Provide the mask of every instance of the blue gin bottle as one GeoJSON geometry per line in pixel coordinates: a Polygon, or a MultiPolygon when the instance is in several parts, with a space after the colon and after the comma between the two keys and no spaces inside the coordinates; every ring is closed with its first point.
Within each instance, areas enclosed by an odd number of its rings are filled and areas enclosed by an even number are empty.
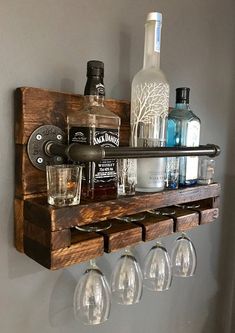
{"type": "MultiPolygon", "coordinates": [[[[171,111],[168,117],[167,134],[167,146],[172,147],[176,146],[193,147],[199,146],[200,136],[200,129],[201,123],[199,118],[194,114],[190,108],[189,103],[189,98],[190,88],[182,87],[184,88],[176,88],[176,104],[175,108],[171,111]]],[[[179,157],[179,186],[188,186],[197,184],[198,175],[198,157],[179,157]]],[[[169,188],[177,188],[177,184],[173,182],[169,182],[169,188]]],[[[171,162],[170,158],[168,162],[171,162]]],[[[166,177],[167,180],[167,174],[166,177]]]]}

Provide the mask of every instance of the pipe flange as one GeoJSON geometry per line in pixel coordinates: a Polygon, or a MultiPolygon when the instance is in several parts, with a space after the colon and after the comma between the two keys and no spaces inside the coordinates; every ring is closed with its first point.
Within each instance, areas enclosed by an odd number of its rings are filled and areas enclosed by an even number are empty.
{"type": "Polygon", "coordinates": [[[61,156],[49,156],[45,151],[45,146],[48,141],[51,141],[65,144],[66,140],[65,134],[59,127],[52,125],[44,125],[39,127],[33,132],[29,138],[27,145],[27,153],[29,158],[31,162],[37,169],[41,170],[45,170],[46,165],[55,164],[61,164],[65,163],[65,159],[61,156]]]}

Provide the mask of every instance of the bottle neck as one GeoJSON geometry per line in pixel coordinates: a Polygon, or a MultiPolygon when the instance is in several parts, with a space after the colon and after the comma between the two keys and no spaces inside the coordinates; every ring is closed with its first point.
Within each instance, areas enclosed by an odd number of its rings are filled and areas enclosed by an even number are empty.
{"type": "Polygon", "coordinates": [[[181,103],[176,102],[175,107],[176,109],[189,110],[190,110],[190,107],[188,103],[183,103],[185,102],[181,103]]]}
{"type": "Polygon", "coordinates": [[[148,21],[145,25],[145,37],[144,56],[143,69],[147,69],[153,67],[159,69],[160,67],[160,55],[161,33],[161,23],[157,21],[148,21]]]}
{"type": "Polygon", "coordinates": [[[87,80],[84,93],[86,106],[87,105],[94,106],[103,106],[104,104],[105,88],[103,82],[103,77],[99,76],[90,76],[92,77],[88,77],[87,80]]]}

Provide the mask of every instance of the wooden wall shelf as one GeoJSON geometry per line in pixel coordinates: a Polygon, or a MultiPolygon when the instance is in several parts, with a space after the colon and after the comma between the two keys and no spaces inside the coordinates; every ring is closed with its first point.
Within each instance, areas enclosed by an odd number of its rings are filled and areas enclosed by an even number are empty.
{"type": "MultiPolygon", "coordinates": [[[[125,247],[169,235],[175,232],[185,231],[200,225],[212,222],[218,217],[218,200],[220,193],[220,185],[215,183],[210,185],[202,185],[171,191],[165,191],[158,193],[139,193],[132,197],[123,197],[116,200],[87,203],[82,203],[78,206],[58,208],[48,205],[46,201],[46,185],[45,172],[39,170],[32,166],[27,155],[27,142],[32,132],[41,125],[56,125],[65,131],[67,110],[73,110],[79,112],[83,104],[83,96],[50,91],[36,88],[20,88],[16,90],[15,102],[16,122],[15,131],[16,157],[15,223],[15,245],[18,250],[24,253],[45,267],[54,270],[85,261],[101,255],[105,252],[113,252],[125,247]],[[125,223],[115,219],[118,217],[170,206],[174,208],[175,214],[171,216],[155,216],[148,214],[143,221],[135,223],[125,223]],[[97,233],[87,233],[76,230],[74,226],[81,225],[111,220],[113,226],[108,230],[97,233]],[[195,209],[185,209],[174,205],[182,204],[199,202],[201,208],[195,209]]],[[[121,135],[121,145],[128,145],[129,131],[129,102],[109,100],[105,102],[109,108],[120,116],[122,120],[121,135]]]]}

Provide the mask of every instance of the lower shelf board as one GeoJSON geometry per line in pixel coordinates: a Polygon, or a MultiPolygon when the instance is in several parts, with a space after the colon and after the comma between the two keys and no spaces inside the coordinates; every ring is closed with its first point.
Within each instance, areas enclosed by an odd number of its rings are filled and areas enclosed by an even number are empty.
{"type": "MultiPolygon", "coordinates": [[[[49,232],[36,224],[25,220],[24,225],[24,250],[27,255],[48,269],[54,270],[83,262],[102,255],[105,252],[109,253],[114,252],[129,246],[134,246],[137,244],[173,234],[175,232],[183,232],[204,224],[212,222],[218,217],[218,208],[213,206],[217,204],[215,198],[211,198],[188,204],[188,206],[193,208],[188,208],[176,206],[171,206],[166,209],[162,208],[159,209],[160,215],[154,215],[147,212],[145,218],[141,221],[129,223],[115,219],[109,220],[112,225],[110,229],[96,233],[79,231],[74,228],[70,228],[57,231],[49,232]],[[171,212],[167,216],[167,211],[171,212]],[[161,213],[165,214],[163,217],[161,213]]],[[[100,226],[107,224],[108,221],[100,222],[100,226]]]]}
{"type": "Polygon", "coordinates": [[[219,205],[220,185],[215,183],[210,185],[193,187],[171,191],[165,191],[157,193],[140,193],[132,197],[123,197],[116,200],[95,202],[89,204],[83,203],[77,206],[59,208],[51,206],[46,203],[46,198],[39,195],[35,197],[15,200],[15,236],[17,249],[45,267],[53,270],[80,263],[99,256],[105,252],[109,253],[134,245],[170,235],[175,232],[183,232],[204,224],[210,223],[218,217],[219,211],[219,205]],[[107,224],[107,220],[112,223],[111,228],[97,233],[93,232],[89,233],[80,231],[74,227],[78,225],[82,226],[96,223],[107,224]],[[129,223],[119,220],[120,216],[135,214],[145,212],[145,220],[129,223]],[[149,210],[158,210],[158,215],[150,214],[149,210]]]}

